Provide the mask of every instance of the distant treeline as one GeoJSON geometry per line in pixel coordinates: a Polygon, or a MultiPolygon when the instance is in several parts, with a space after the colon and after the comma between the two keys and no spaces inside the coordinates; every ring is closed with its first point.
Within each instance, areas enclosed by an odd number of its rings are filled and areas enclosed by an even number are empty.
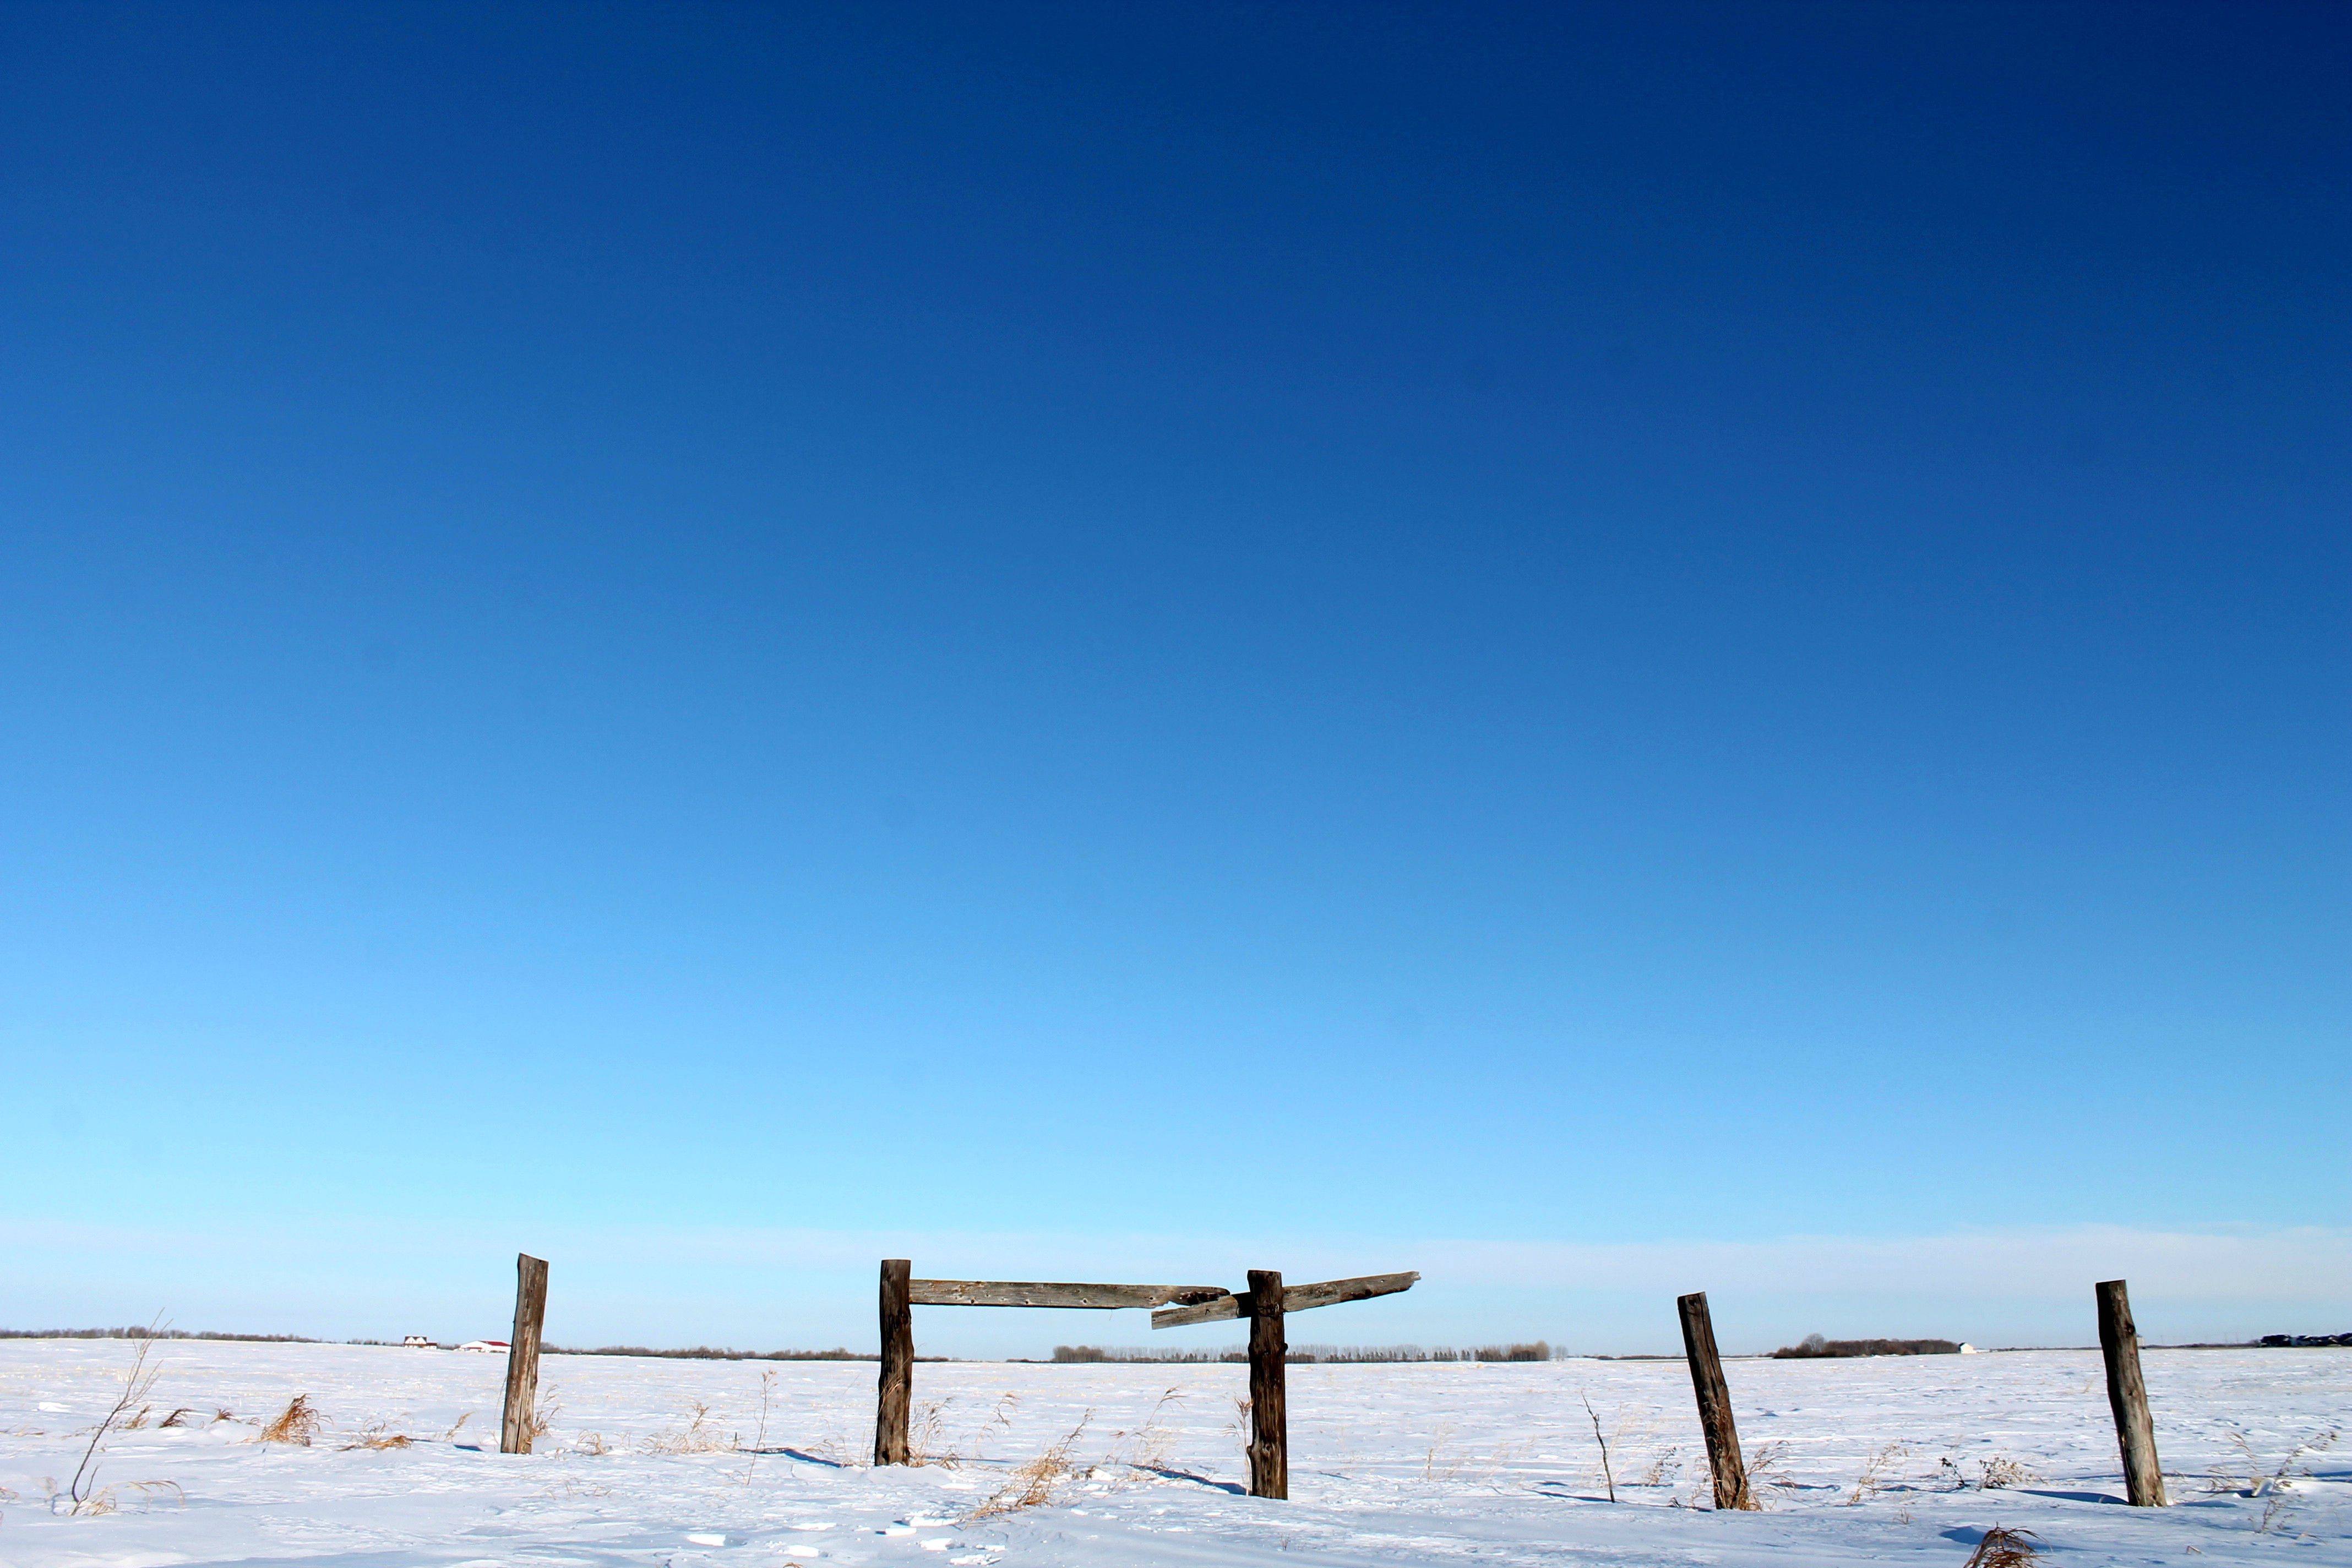
{"type": "Polygon", "coordinates": [[[177,1330],[140,1326],[108,1328],[24,1330],[0,1329],[0,1340],[36,1339],[215,1341],[279,1343],[314,1343],[328,1342],[311,1337],[289,1334],[261,1334],[177,1330]]]}
{"type": "MultiPolygon", "coordinates": [[[[1357,1347],[1303,1345],[1288,1347],[1285,1360],[1291,1364],[1320,1364],[1426,1363],[1504,1363],[1549,1362],[1555,1354],[1548,1342],[1538,1342],[1461,1348],[1407,1345],[1357,1347]]],[[[1052,1358],[1055,1363],[1196,1364],[1247,1362],[1247,1352],[1242,1347],[1182,1351],[1149,1348],[1058,1345],[1052,1358]]]]}
{"type": "MultiPolygon", "coordinates": [[[[786,1349],[764,1352],[704,1346],[678,1349],[660,1349],[639,1346],[608,1346],[591,1348],[569,1348],[548,1346],[543,1352],[551,1355],[617,1356],[680,1359],[740,1361],[823,1362],[871,1362],[878,1359],[875,1352],[852,1352],[845,1348],[817,1351],[786,1349]]],[[[917,1357],[918,1361],[942,1359],[917,1357]]]]}
{"type": "Polygon", "coordinates": [[[1784,1347],[1772,1352],[1775,1359],[1795,1359],[1897,1355],[1955,1354],[1960,1351],[1958,1342],[1942,1339],[1898,1339],[1831,1340],[1813,1333],[1795,1346],[1784,1347]]]}
{"type": "MultiPolygon", "coordinates": [[[[1294,1364],[1436,1363],[1524,1363],[1550,1361],[1556,1352],[1547,1341],[1465,1347],[1298,1345],[1290,1348],[1286,1360],[1294,1364]]],[[[875,1362],[877,1354],[843,1348],[760,1352],[706,1346],[669,1349],[628,1345],[594,1347],[545,1347],[545,1354],[726,1361],[811,1362],[875,1362]]],[[[114,1328],[20,1330],[0,1328],[0,1340],[64,1339],[215,1341],[268,1343],[336,1343],[381,1346],[389,1342],[372,1339],[334,1342],[303,1335],[238,1333],[130,1326],[114,1328]]],[[[1058,1363],[1182,1364],[1246,1363],[1245,1348],[1186,1350],[1060,1345],[1051,1358],[1058,1363]]],[[[1833,1349],[1826,1351],[1790,1350],[1780,1354],[1848,1354],[1906,1352],[1833,1349]]],[[[1956,1351],[1942,1342],[1900,1342],[1956,1351]]],[[[953,1359],[918,1356],[919,1363],[953,1359]]],[[[1898,1342],[1858,1342],[1878,1346],[1898,1342]]]]}

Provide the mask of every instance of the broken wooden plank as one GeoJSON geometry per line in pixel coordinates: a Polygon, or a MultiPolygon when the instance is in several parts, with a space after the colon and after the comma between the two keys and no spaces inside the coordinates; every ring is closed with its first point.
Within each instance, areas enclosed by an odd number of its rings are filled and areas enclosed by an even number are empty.
{"type": "MultiPolygon", "coordinates": [[[[1286,1287],[1284,1290],[1282,1310],[1288,1313],[1405,1291],[1421,1278],[1415,1270],[1286,1287]]],[[[1151,1321],[1154,1330],[1254,1316],[1252,1293],[1244,1291],[1194,1304],[1179,1305],[1154,1311],[1151,1321]]]]}
{"type": "Polygon", "coordinates": [[[1212,1300],[1225,1294],[1223,1287],[1044,1282],[971,1281],[916,1279],[910,1282],[912,1305],[1078,1309],[1120,1309],[1212,1300]]]}

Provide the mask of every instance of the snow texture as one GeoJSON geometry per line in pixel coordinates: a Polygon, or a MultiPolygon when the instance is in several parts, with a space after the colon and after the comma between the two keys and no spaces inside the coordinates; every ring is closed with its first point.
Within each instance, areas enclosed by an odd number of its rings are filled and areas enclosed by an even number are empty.
{"type": "Polygon", "coordinates": [[[120,1342],[0,1342],[0,1563],[8,1568],[155,1568],[176,1563],[465,1568],[783,1568],[787,1563],[1084,1565],[1633,1563],[1715,1568],[1860,1562],[1960,1568],[1989,1526],[2035,1531],[2053,1568],[2151,1563],[2352,1564],[2352,1444],[2296,1451],[2352,1421],[2352,1350],[2148,1351],[2145,1367],[2174,1508],[2123,1507],[2116,1442],[2095,1352],[1728,1363],[1737,1416],[1763,1512],[1713,1512],[1687,1375],[1680,1362],[1292,1367],[1292,1501],[1243,1496],[1242,1366],[919,1364],[915,1439],[928,1464],[869,1469],[874,1365],[548,1357],[541,1379],[549,1433],[528,1458],[495,1452],[504,1359],[421,1349],[163,1342],[146,1422],[104,1447],[95,1494],[111,1511],[74,1516],[60,1498],[94,1425],[119,1395],[133,1347],[120,1342]],[[325,1423],[309,1447],[257,1443],[261,1425],[306,1394],[325,1423]],[[1609,1436],[1619,1503],[1608,1503],[1586,1397],[1609,1436]],[[1059,1447],[1069,1468],[1035,1464],[1059,1447]]]}

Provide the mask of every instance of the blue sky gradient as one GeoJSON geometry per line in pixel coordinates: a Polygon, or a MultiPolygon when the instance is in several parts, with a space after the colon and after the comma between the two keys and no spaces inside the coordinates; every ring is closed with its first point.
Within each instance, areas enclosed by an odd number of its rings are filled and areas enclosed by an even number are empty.
{"type": "MultiPolygon", "coordinates": [[[[410,1301],[497,1302],[518,1246],[587,1258],[571,1337],[870,1339],[859,1258],[916,1238],[961,1271],[1355,1267],[1460,1261],[1411,1312],[1316,1326],[1339,1340],[1537,1332],[1599,1350],[1670,1343],[1675,1264],[1603,1303],[1576,1295],[1576,1248],[1759,1246],[1792,1331],[1937,1331],[1932,1294],[1808,1282],[1805,1247],[2026,1237],[2055,1271],[1995,1315],[2017,1337],[2080,1342],[2107,1257],[2201,1237],[2140,1317],[2243,1333],[2347,1313],[2352,614],[2352,14],[2338,6],[174,8],[93,5],[0,15],[0,1057],[16,1087],[0,1150],[0,1220],[27,1250],[0,1318],[400,1333],[410,1301]],[[631,1284],[684,1237],[751,1237],[764,1273],[631,1284]],[[2242,1244],[2285,1249],[2268,1285],[2228,1278],[2242,1244]]],[[[961,1349],[1031,1351],[1067,1330],[973,1313],[961,1349]]]]}

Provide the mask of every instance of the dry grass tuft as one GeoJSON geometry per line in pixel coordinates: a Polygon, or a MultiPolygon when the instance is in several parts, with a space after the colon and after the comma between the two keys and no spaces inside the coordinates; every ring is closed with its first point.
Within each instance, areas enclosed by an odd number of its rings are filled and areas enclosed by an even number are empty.
{"type": "Polygon", "coordinates": [[[306,1394],[298,1394],[282,1412],[262,1429],[254,1441],[264,1443],[279,1443],[296,1446],[310,1446],[323,1425],[323,1416],[309,1401],[306,1394]]]}
{"type": "MultiPolygon", "coordinates": [[[[1450,1420],[1440,1422],[1424,1453],[1423,1482],[1433,1482],[1450,1479],[1459,1472],[1464,1462],[1460,1457],[1451,1459],[1446,1468],[1441,1472],[1436,1466],[1436,1458],[1457,1433],[1456,1425],[1450,1420]]],[[[1237,1426],[1245,1465],[1251,1435],[1248,1401],[1236,1401],[1241,1412],[1237,1426]]]]}
{"type": "Polygon", "coordinates": [[[1979,1462],[1978,1485],[1980,1490],[2003,1489],[2026,1485],[2043,1479],[2022,1462],[2001,1456],[1993,1456],[1979,1462]]]}
{"type": "Polygon", "coordinates": [[[1069,1456],[1094,1414],[1089,1409],[1073,1429],[1054,1446],[1013,1471],[1005,1485],[973,1510],[961,1521],[967,1524],[1047,1504],[1052,1500],[1052,1489],[1076,1472],[1069,1456]]]}
{"type": "Polygon", "coordinates": [[[1845,1500],[1845,1506],[1858,1506],[1876,1494],[1883,1488],[1887,1474],[1895,1463],[1908,1453],[1907,1447],[1899,1443],[1889,1443],[1868,1458],[1852,1492],[1845,1500]]]}
{"type": "Polygon", "coordinates": [[[2236,1472],[2218,1465],[2208,1473],[2208,1491],[2264,1500],[2265,1505],[2255,1532],[2263,1535],[2274,1529],[2286,1510],[2298,1464],[2306,1455],[2329,1451],[2338,1440],[2339,1428],[2329,1427],[2295,1445],[2274,1468],[2263,1458],[2244,1430],[2231,1432],[2231,1440],[2239,1454],[2242,1469],[2236,1472]]]}
{"type": "Polygon", "coordinates": [[[1637,1484],[1646,1488],[1671,1487],[1683,1468],[1678,1447],[1669,1446],[1654,1457],[1651,1465],[1637,1484]]]}
{"type": "Polygon", "coordinates": [[[2031,1531],[1996,1526],[1985,1531],[1965,1568],[2030,1568],[2039,1556],[2038,1537],[2031,1531]]]}
{"type": "Polygon", "coordinates": [[[184,1427],[188,1424],[185,1418],[195,1413],[191,1407],[180,1407],[175,1409],[158,1424],[158,1429],[184,1427]]]}
{"type": "Polygon", "coordinates": [[[710,1407],[699,1401],[693,1403],[691,1419],[683,1428],[654,1436],[645,1440],[645,1451],[650,1454],[672,1456],[731,1450],[735,1446],[731,1437],[719,1432],[709,1420],[710,1407]]]}
{"type": "Polygon", "coordinates": [[[359,1435],[352,1442],[341,1446],[341,1451],[365,1450],[378,1451],[410,1447],[415,1440],[405,1434],[385,1432],[383,1424],[378,1424],[359,1435]]]}
{"type": "Polygon", "coordinates": [[[2242,1477],[2221,1466],[2214,1466],[2208,1473],[2208,1491],[2218,1494],[2236,1492],[2250,1497],[2257,1493],[2262,1485],[2263,1464],[2246,1433],[2242,1428],[2231,1432],[2231,1442],[2241,1456],[2246,1473],[2242,1477]]]}
{"type": "Polygon", "coordinates": [[[559,1388],[551,1384],[535,1401],[532,1410],[527,1419],[525,1441],[530,1448],[536,1449],[539,1442],[550,1434],[554,1418],[562,1413],[562,1405],[554,1396],[559,1388]]]}
{"type": "Polygon", "coordinates": [[[2266,1495],[2265,1506],[2256,1530],[2257,1534],[2268,1533],[2279,1521],[2294,1483],[2291,1478],[2298,1460],[2307,1454],[2323,1453],[2332,1448],[2338,1439],[2340,1430],[2331,1427],[2294,1447],[2270,1478],[2263,1483],[2258,1495],[2266,1495]]]}
{"type": "Polygon", "coordinates": [[[1154,1474],[1167,1467],[1175,1435],[1160,1424],[1161,1414],[1171,1404],[1182,1404],[1181,1390],[1171,1386],[1164,1391],[1142,1422],[1131,1431],[1114,1432],[1112,1444],[1103,1462],[1105,1467],[1120,1466],[1130,1475],[1137,1470],[1154,1474]]]}
{"type": "Polygon", "coordinates": [[[184,1506],[184,1493],[177,1483],[165,1480],[110,1484],[71,1502],[68,1510],[69,1515],[80,1517],[100,1517],[118,1512],[121,1505],[121,1494],[127,1491],[142,1495],[168,1491],[184,1506]]]}
{"type": "Polygon", "coordinates": [[[754,1478],[759,1458],[767,1449],[767,1429],[775,1392],[776,1373],[772,1368],[761,1371],[760,1384],[760,1403],[754,1439],[745,1468],[743,1484],[748,1487],[754,1478]]]}
{"type": "Polygon", "coordinates": [[[1018,1395],[1006,1392],[969,1438],[971,1452],[967,1453],[945,1439],[949,1417],[957,1396],[917,1404],[911,1411],[908,1464],[913,1467],[929,1466],[949,1468],[982,1462],[984,1447],[992,1438],[1011,1429],[1011,1413],[1018,1405],[1018,1395]]]}
{"type": "Polygon", "coordinates": [[[1769,1488],[1783,1490],[1795,1489],[1800,1484],[1790,1476],[1786,1468],[1790,1445],[1784,1442],[1768,1442],[1759,1447],[1745,1467],[1751,1489],[1769,1488]]]}
{"type": "Polygon", "coordinates": [[[947,1400],[917,1403],[908,1436],[907,1464],[911,1467],[936,1466],[952,1468],[959,1464],[961,1456],[952,1448],[940,1447],[945,1407],[953,1402],[951,1396],[947,1400]]]}

